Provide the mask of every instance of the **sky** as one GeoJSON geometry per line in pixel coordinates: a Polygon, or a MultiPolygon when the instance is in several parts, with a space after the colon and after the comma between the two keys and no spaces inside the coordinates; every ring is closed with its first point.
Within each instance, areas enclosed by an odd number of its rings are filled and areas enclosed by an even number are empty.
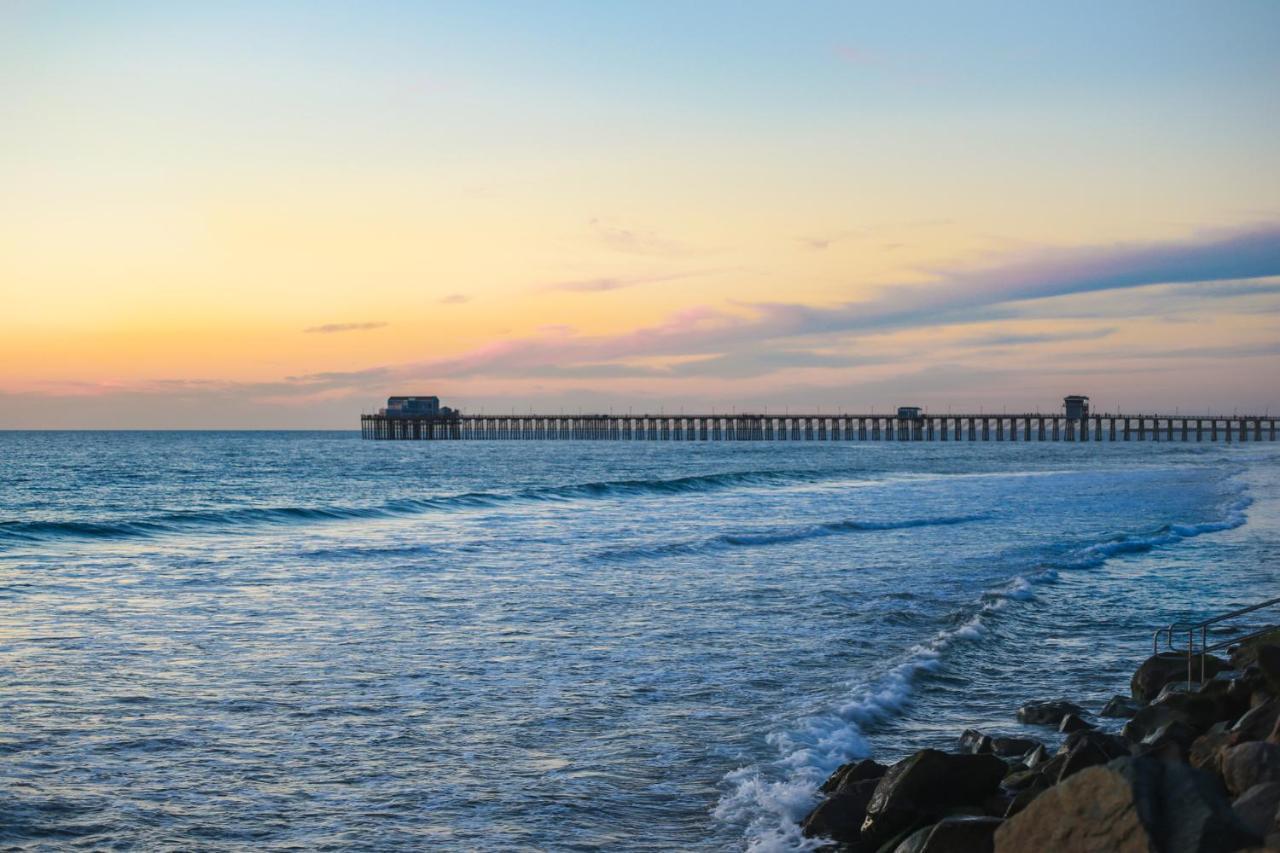
{"type": "Polygon", "coordinates": [[[434,394],[467,412],[874,410],[907,404],[952,411],[1057,411],[1065,394],[1089,394],[1097,411],[1280,411],[1280,4],[1269,0],[1122,2],[474,2],[151,2],[0,0],[0,428],[353,428],[391,394],[434,394]]]}

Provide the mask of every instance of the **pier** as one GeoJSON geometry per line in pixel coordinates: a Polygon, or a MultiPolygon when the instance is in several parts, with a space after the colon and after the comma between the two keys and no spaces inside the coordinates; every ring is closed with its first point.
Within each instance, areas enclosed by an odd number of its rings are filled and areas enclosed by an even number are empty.
{"type": "Polygon", "coordinates": [[[643,414],[513,415],[459,414],[424,416],[382,413],[361,415],[362,438],[376,440],[486,440],[733,441],[883,442],[904,441],[960,442],[1202,442],[1245,443],[1277,440],[1277,418],[1269,415],[1094,414],[1073,418],[1060,414],[924,414],[903,418],[888,414],[643,414]]]}

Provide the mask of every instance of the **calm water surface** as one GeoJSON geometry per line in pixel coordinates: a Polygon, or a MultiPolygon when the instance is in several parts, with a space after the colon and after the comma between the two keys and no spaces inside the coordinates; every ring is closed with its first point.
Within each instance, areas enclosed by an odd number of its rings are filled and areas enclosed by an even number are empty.
{"type": "Polygon", "coordinates": [[[814,802],[814,788],[837,763],[862,754],[889,761],[923,745],[948,745],[966,725],[1019,732],[1011,713],[1022,700],[1067,695],[1097,704],[1123,689],[1156,624],[1280,594],[1280,458],[1274,445],[1086,444],[379,443],[343,433],[0,433],[0,845],[24,848],[712,850],[804,848],[794,823],[814,802]]]}

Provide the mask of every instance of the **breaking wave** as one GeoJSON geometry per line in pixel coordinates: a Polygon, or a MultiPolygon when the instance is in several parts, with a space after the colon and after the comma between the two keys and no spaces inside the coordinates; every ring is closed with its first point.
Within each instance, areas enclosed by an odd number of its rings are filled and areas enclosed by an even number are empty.
{"type": "Polygon", "coordinates": [[[97,540],[144,538],[183,532],[233,530],[268,525],[280,525],[405,517],[430,512],[447,512],[496,507],[512,503],[561,502],[685,494],[744,488],[770,488],[847,477],[849,472],[798,470],[729,472],[664,479],[627,479],[524,489],[508,492],[472,492],[425,498],[400,498],[369,506],[329,506],[237,507],[219,510],[175,511],[145,518],[104,521],[47,520],[43,521],[0,521],[0,544],[41,542],[64,539],[97,540]]]}
{"type": "Polygon", "coordinates": [[[1244,526],[1252,500],[1242,492],[1227,505],[1220,520],[1195,523],[1170,523],[1144,533],[1118,535],[1105,541],[1074,548],[1064,561],[1047,561],[999,586],[984,592],[963,621],[939,631],[927,641],[908,648],[901,661],[873,682],[856,687],[848,700],[828,712],[804,719],[793,729],[771,732],[766,739],[780,755],[766,770],[757,765],[740,768],[724,776],[725,791],[713,811],[718,820],[745,826],[748,850],[772,853],[815,850],[830,843],[824,839],[805,838],[798,823],[817,802],[817,787],[842,763],[871,755],[866,731],[902,713],[911,701],[914,686],[922,675],[943,669],[947,652],[959,644],[982,640],[994,615],[1008,605],[1033,600],[1037,586],[1056,582],[1061,570],[1084,570],[1101,565],[1114,556],[1144,552],[1207,533],[1244,526]]]}

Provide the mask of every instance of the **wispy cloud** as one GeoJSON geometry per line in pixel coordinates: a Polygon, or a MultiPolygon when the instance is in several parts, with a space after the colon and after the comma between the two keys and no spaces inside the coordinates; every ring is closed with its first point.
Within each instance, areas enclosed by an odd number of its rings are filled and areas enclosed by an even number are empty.
{"type": "Polygon", "coordinates": [[[701,272],[682,272],[668,274],[621,276],[608,276],[552,282],[541,285],[536,289],[543,291],[593,292],[607,292],[642,285],[682,279],[702,274],[701,272]]]}
{"type": "Polygon", "coordinates": [[[690,247],[680,242],[661,235],[652,230],[614,224],[598,218],[592,218],[588,224],[595,240],[616,251],[632,254],[656,256],[683,256],[691,253],[690,247]]]}
{"type": "Polygon", "coordinates": [[[1111,336],[1119,330],[1115,326],[1098,329],[1058,332],[1024,333],[994,333],[966,338],[951,342],[953,345],[967,347],[1000,347],[1032,345],[1050,343],[1097,340],[1111,336]]]}
{"type": "Polygon", "coordinates": [[[357,331],[366,331],[385,327],[389,325],[387,322],[379,321],[367,322],[334,323],[315,326],[307,328],[303,332],[311,334],[330,334],[357,331]]]}
{"type": "Polygon", "coordinates": [[[454,293],[443,297],[437,301],[439,304],[448,305],[454,305],[465,304],[471,300],[471,296],[460,293],[454,293]]]}

